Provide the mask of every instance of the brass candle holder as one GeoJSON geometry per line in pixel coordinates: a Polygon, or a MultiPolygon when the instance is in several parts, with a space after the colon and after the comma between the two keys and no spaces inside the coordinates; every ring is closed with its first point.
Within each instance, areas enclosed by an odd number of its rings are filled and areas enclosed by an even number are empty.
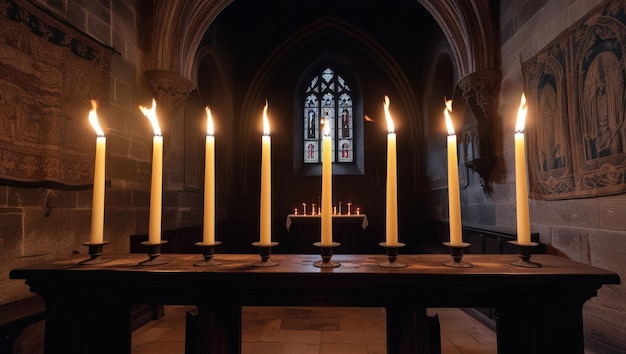
{"type": "Polygon", "coordinates": [[[382,242],[378,244],[386,249],[388,260],[385,262],[378,263],[379,266],[387,268],[400,268],[407,267],[407,264],[402,263],[397,261],[398,253],[398,249],[406,245],[403,243],[398,243],[394,245],[391,245],[385,242],[382,242]]]}
{"type": "Polygon", "coordinates": [[[148,259],[140,262],[139,263],[140,266],[152,266],[165,264],[169,262],[169,259],[160,258],[161,250],[162,245],[169,241],[161,241],[158,243],[150,243],[149,241],[145,241],[140,244],[147,246],[148,250],[147,252],[149,257],[148,259]]]}
{"type": "Polygon", "coordinates": [[[203,242],[198,242],[194,244],[202,248],[202,254],[204,258],[203,260],[194,264],[194,266],[204,267],[207,266],[214,266],[223,264],[223,262],[214,260],[213,257],[214,257],[215,247],[221,244],[220,240],[210,244],[206,244],[203,242]]]}
{"type": "Polygon", "coordinates": [[[322,260],[314,263],[314,266],[321,268],[331,268],[340,267],[341,263],[331,261],[333,253],[332,249],[335,247],[340,246],[340,243],[336,242],[332,242],[331,245],[322,245],[321,242],[315,242],[313,246],[320,247],[320,249],[322,260]]]}
{"type": "Polygon", "coordinates": [[[79,262],[80,265],[93,265],[105,263],[112,261],[109,259],[104,259],[100,257],[103,253],[103,246],[111,242],[109,241],[104,241],[101,243],[96,243],[86,242],[81,245],[88,246],[88,251],[90,258],[86,260],[79,262]]]}
{"type": "Polygon", "coordinates": [[[531,268],[538,268],[543,266],[539,263],[530,261],[532,253],[532,248],[539,244],[535,242],[531,242],[527,245],[519,244],[518,241],[507,241],[511,244],[515,245],[519,259],[514,261],[510,261],[509,264],[520,267],[531,268]]]}
{"type": "Polygon", "coordinates": [[[259,248],[259,253],[262,261],[253,263],[253,266],[260,267],[270,267],[279,265],[279,262],[270,261],[271,253],[271,248],[277,246],[279,242],[272,242],[268,245],[264,245],[259,242],[253,242],[252,245],[259,248]]]}
{"type": "Polygon", "coordinates": [[[443,264],[450,267],[459,268],[469,268],[474,266],[470,263],[462,261],[464,249],[471,245],[462,241],[460,245],[453,245],[449,242],[444,242],[443,244],[450,248],[450,253],[453,261],[446,262],[443,264]]]}

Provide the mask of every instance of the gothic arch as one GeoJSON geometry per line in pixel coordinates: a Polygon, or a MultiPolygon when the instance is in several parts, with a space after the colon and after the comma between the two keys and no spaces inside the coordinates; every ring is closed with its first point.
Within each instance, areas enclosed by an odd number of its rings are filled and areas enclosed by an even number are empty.
{"type": "MultiPolygon", "coordinates": [[[[429,12],[440,26],[451,46],[454,61],[461,78],[475,72],[489,71],[499,67],[496,20],[491,0],[414,0],[420,2],[429,12]]],[[[234,0],[217,0],[211,1],[191,0],[156,0],[153,34],[153,42],[152,65],[154,69],[175,72],[189,80],[193,80],[194,58],[204,34],[214,19],[234,0]]]]}
{"type": "MultiPolygon", "coordinates": [[[[406,109],[407,115],[415,117],[419,116],[419,110],[415,101],[412,86],[395,60],[373,39],[364,35],[348,24],[333,18],[322,18],[299,31],[278,46],[277,50],[272,53],[257,72],[244,99],[242,107],[243,126],[241,131],[243,139],[249,134],[248,130],[258,126],[246,120],[256,117],[258,108],[262,103],[262,95],[267,79],[273,75],[273,70],[281,59],[299,43],[325,29],[331,29],[348,37],[357,44],[368,50],[380,61],[381,65],[402,96],[398,99],[406,109]]],[[[413,120],[409,120],[412,138],[421,137],[421,126],[413,120]]]]}

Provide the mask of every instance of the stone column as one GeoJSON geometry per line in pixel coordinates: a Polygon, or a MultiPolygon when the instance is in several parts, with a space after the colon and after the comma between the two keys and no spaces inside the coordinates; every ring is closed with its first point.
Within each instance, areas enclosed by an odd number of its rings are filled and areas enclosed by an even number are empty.
{"type": "Polygon", "coordinates": [[[498,103],[499,85],[501,74],[499,68],[472,73],[461,79],[458,84],[476,119],[464,120],[462,130],[464,153],[463,159],[466,166],[479,174],[484,192],[490,192],[489,183],[490,175],[496,163],[496,158],[494,154],[494,147],[493,128],[497,112],[498,103]]]}

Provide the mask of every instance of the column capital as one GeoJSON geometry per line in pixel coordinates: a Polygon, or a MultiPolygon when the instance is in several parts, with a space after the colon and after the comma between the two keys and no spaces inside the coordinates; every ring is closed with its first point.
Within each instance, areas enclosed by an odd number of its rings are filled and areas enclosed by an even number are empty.
{"type": "Polygon", "coordinates": [[[164,108],[168,111],[184,104],[193,87],[193,82],[177,73],[171,71],[161,70],[152,70],[144,72],[149,87],[157,101],[164,108]]]}
{"type": "Polygon", "coordinates": [[[501,78],[501,73],[499,69],[492,69],[472,73],[459,80],[458,86],[463,92],[463,96],[470,104],[474,104],[480,108],[484,115],[482,118],[493,121],[495,114],[497,111],[497,100],[499,87],[499,83],[501,78]]]}

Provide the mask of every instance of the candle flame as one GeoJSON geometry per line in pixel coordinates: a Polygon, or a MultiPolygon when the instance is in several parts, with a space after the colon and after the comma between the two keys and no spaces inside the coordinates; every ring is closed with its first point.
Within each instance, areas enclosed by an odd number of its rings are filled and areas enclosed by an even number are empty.
{"type": "Polygon", "coordinates": [[[388,96],[385,96],[384,101],[384,107],[386,119],[388,127],[388,132],[390,133],[394,133],[394,124],[390,114],[389,111],[390,100],[389,100],[388,96]]]}
{"type": "Polygon", "coordinates": [[[268,103],[266,99],[266,103],[263,112],[263,135],[269,136],[270,134],[270,128],[269,121],[267,115],[268,103]]]}
{"type": "Polygon", "coordinates": [[[524,93],[522,93],[520,107],[519,107],[515,131],[520,133],[524,131],[525,126],[525,122],[528,106],[527,108],[527,104],[524,93]]]}
{"type": "Polygon", "coordinates": [[[330,136],[330,123],[329,119],[326,119],[324,122],[324,128],[323,132],[324,136],[330,136]]]}
{"type": "Polygon", "coordinates": [[[91,124],[97,135],[101,137],[105,135],[99,123],[96,111],[97,109],[97,103],[95,100],[91,100],[92,105],[92,109],[89,114],[89,120],[91,124]]]}
{"type": "Polygon", "coordinates": [[[450,115],[452,111],[452,100],[447,100],[445,104],[446,105],[446,109],[444,109],[445,121],[446,125],[449,135],[455,135],[455,132],[450,115]]]}
{"type": "Polygon", "coordinates": [[[204,108],[206,109],[207,115],[207,136],[213,136],[214,134],[214,128],[213,121],[210,109],[208,106],[204,108]]]}
{"type": "Polygon", "coordinates": [[[139,106],[139,108],[142,112],[147,118],[150,122],[153,128],[155,137],[156,136],[158,136],[162,135],[161,132],[156,113],[156,102],[154,98],[152,100],[152,107],[149,109],[143,106],[139,106]]]}

